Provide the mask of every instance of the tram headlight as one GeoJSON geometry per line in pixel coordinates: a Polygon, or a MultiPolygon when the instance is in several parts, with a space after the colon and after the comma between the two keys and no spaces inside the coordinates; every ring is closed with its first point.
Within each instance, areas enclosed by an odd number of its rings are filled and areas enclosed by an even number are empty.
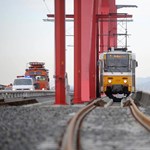
{"type": "Polygon", "coordinates": [[[110,79],[108,79],[108,83],[111,83],[113,81],[110,79]]]}
{"type": "Polygon", "coordinates": [[[124,79],[124,83],[127,83],[127,79],[124,79]]]}

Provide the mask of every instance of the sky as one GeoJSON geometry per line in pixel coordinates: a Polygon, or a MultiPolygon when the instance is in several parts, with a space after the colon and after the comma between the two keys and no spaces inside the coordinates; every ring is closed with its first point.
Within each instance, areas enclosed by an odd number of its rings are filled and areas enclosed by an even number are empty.
{"type": "MultiPolygon", "coordinates": [[[[19,75],[24,75],[25,70],[29,62],[33,61],[44,62],[46,67],[49,71],[51,81],[53,80],[54,70],[55,70],[54,63],[54,22],[44,22],[43,19],[47,19],[46,14],[54,12],[54,0],[5,0],[0,2],[0,84],[9,84],[13,82],[14,78],[19,75]]],[[[138,8],[121,9],[121,11],[126,12],[133,15],[133,22],[128,24],[128,33],[132,35],[128,38],[129,50],[135,53],[139,66],[136,72],[138,77],[146,77],[150,76],[150,69],[149,62],[150,51],[148,43],[150,42],[150,37],[149,39],[150,31],[150,15],[149,11],[150,1],[146,0],[116,0],[117,4],[133,4],[138,6],[138,8]]],[[[69,80],[69,84],[73,85],[73,47],[68,45],[73,45],[73,36],[66,36],[66,70],[68,74],[69,80]]],[[[66,13],[73,13],[73,7],[72,0],[66,0],[66,13]]],[[[72,23],[66,23],[66,34],[73,35],[73,30],[72,23]]]]}

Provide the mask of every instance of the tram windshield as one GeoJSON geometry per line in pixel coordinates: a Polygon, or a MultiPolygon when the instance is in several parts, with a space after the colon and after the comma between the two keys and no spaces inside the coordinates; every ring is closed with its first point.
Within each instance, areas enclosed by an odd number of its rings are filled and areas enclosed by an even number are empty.
{"type": "Polygon", "coordinates": [[[106,54],[106,58],[104,62],[104,71],[107,72],[130,72],[129,65],[129,55],[125,54],[106,54]]]}

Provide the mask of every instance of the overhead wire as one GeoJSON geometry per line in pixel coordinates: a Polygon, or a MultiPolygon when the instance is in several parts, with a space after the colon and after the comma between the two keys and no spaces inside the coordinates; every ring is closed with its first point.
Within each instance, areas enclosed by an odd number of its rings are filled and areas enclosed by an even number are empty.
{"type": "Polygon", "coordinates": [[[45,0],[43,0],[45,6],[48,12],[51,13],[51,12],[45,0]]]}
{"type": "MultiPolygon", "coordinates": [[[[73,27],[70,27],[65,31],[69,34],[65,35],[68,36],[73,37],[73,34],[70,33],[70,29],[71,31],[73,27]]],[[[51,14],[51,12],[46,2],[46,0],[43,0],[43,2],[48,12],[51,14]]],[[[72,22],[72,21],[71,20],[71,22],[72,22]]]]}

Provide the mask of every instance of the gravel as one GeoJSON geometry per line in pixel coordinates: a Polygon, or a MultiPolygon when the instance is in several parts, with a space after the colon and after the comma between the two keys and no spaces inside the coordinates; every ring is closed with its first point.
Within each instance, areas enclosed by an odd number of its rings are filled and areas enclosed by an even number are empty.
{"type": "Polygon", "coordinates": [[[94,110],[86,117],[84,122],[82,126],[81,135],[81,140],[82,146],[81,150],[85,150],[89,149],[98,150],[100,149],[105,150],[149,150],[150,148],[150,133],[133,118],[128,108],[96,108],[98,109],[94,110]]]}
{"type": "Polygon", "coordinates": [[[66,127],[69,120],[75,112],[79,110],[80,108],[81,107],[69,106],[52,106],[48,105],[46,106],[36,105],[38,106],[30,107],[0,107],[0,150],[51,150],[55,150],[59,149],[59,146],[61,139],[66,127]]]}
{"type": "MultiPolygon", "coordinates": [[[[5,107],[0,107],[0,150],[58,150],[60,146],[62,136],[70,119],[83,105],[73,105],[61,106],[51,105],[47,103],[42,104],[37,104],[33,106],[29,106],[5,107]]],[[[134,119],[128,108],[100,108],[100,107],[90,113],[85,119],[86,121],[82,126],[82,130],[81,135],[83,135],[81,139],[82,146],[81,150],[89,149],[94,150],[100,150],[98,149],[107,150],[145,150],[149,149],[150,145],[150,139],[149,137],[150,133],[138,123],[134,119]]],[[[141,107],[141,109],[149,115],[150,115],[150,107],[145,108],[141,107]]]]}
{"type": "Polygon", "coordinates": [[[150,106],[146,106],[148,107],[139,107],[140,111],[141,111],[146,115],[150,117],[150,106]]]}

